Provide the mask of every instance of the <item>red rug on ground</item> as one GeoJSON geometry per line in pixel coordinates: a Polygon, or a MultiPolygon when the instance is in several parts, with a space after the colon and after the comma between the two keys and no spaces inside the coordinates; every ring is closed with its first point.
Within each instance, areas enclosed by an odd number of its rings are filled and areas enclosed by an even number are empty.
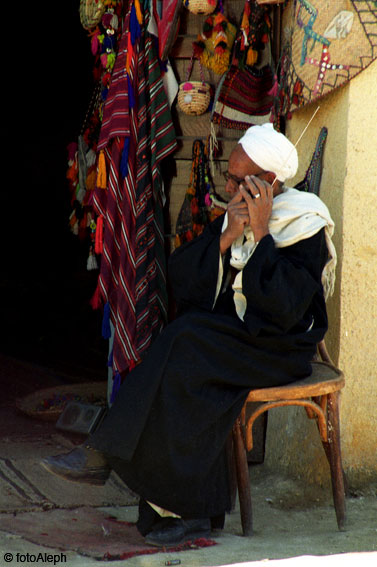
{"type": "Polygon", "coordinates": [[[83,507],[72,510],[56,509],[43,511],[20,513],[13,517],[7,515],[0,518],[0,530],[16,534],[33,543],[63,551],[74,551],[80,554],[98,559],[113,560],[124,560],[137,555],[152,554],[168,551],[179,552],[185,550],[205,547],[217,544],[212,539],[200,538],[173,548],[159,548],[146,544],[144,540],[133,523],[122,521],[110,516],[104,511],[97,508],[83,507]]]}

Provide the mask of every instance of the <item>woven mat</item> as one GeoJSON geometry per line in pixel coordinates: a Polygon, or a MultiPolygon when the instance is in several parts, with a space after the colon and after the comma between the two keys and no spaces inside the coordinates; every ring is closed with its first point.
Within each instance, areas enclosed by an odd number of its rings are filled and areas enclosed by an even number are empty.
{"type": "Polygon", "coordinates": [[[369,65],[377,57],[377,2],[372,0],[336,0],[332,1],[320,0],[290,0],[284,10],[283,29],[283,50],[284,76],[282,81],[284,101],[283,113],[288,114],[324,96],[333,90],[345,84],[369,65]]]}
{"type": "Polygon", "coordinates": [[[72,510],[57,509],[40,512],[23,513],[11,518],[9,514],[0,516],[0,530],[18,535],[31,542],[46,547],[66,551],[71,551],[100,560],[125,560],[137,555],[153,554],[161,552],[177,552],[211,546],[217,544],[213,540],[202,538],[186,543],[174,548],[158,548],[146,544],[144,540],[133,523],[118,520],[110,516],[105,511],[95,508],[83,507],[72,510]]]}

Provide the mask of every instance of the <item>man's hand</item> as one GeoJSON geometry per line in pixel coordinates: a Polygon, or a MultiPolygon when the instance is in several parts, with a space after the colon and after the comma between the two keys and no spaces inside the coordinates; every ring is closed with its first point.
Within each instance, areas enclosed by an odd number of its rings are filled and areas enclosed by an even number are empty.
{"type": "Polygon", "coordinates": [[[273,198],[273,187],[265,181],[255,176],[247,176],[245,179],[245,186],[240,184],[238,192],[229,203],[227,208],[228,218],[228,223],[227,227],[220,237],[220,251],[223,255],[226,251],[238,237],[242,235],[246,226],[250,226],[254,235],[255,242],[259,242],[263,236],[269,234],[269,220],[271,215],[273,198]]]}
{"type": "Polygon", "coordinates": [[[244,230],[245,226],[249,224],[249,212],[248,205],[240,191],[231,199],[231,200],[228,204],[227,210],[228,218],[228,223],[227,227],[221,235],[220,240],[220,251],[223,255],[226,251],[238,237],[242,235],[244,230]]]}
{"type": "Polygon", "coordinates": [[[269,229],[268,227],[272,209],[273,199],[273,187],[265,181],[255,176],[246,176],[245,181],[247,188],[240,184],[240,190],[239,192],[247,205],[249,221],[248,223],[253,232],[254,236],[255,242],[259,242],[263,236],[269,234],[269,229]]]}

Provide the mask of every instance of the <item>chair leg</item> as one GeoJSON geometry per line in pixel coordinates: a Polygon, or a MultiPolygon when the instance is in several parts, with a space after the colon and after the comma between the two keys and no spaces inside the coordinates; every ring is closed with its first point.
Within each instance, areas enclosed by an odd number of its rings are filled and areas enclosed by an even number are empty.
{"type": "Polygon", "coordinates": [[[237,480],[242,528],[244,536],[250,536],[253,534],[252,521],[252,509],[250,485],[249,473],[246,453],[243,435],[241,428],[241,423],[239,417],[235,423],[232,430],[233,440],[233,446],[235,459],[237,480]]]}
{"type": "Polygon", "coordinates": [[[235,507],[237,492],[237,479],[236,472],[235,457],[233,445],[233,439],[232,434],[229,434],[226,444],[226,451],[228,467],[229,484],[229,488],[231,503],[231,510],[234,511],[235,507]]]}
{"type": "Polygon", "coordinates": [[[335,511],[339,530],[343,530],[346,517],[345,494],[344,480],[341,455],[340,438],[339,413],[339,392],[328,394],[327,407],[328,442],[324,444],[325,451],[330,465],[332,488],[335,511]]]}

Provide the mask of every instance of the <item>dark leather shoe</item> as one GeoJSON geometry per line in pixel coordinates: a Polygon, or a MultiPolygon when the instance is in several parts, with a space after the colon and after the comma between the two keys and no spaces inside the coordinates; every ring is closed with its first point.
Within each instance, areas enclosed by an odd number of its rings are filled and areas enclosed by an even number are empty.
{"type": "Polygon", "coordinates": [[[163,547],[174,546],[179,545],[188,541],[192,541],[201,537],[206,537],[210,535],[211,528],[210,519],[196,519],[186,520],[178,518],[164,518],[154,526],[151,532],[149,532],[145,538],[146,543],[156,546],[163,547]]]}
{"type": "Polygon", "coordinates": [[[106,461],[104,455],[100,452],[88,447],[83,446],[79,446],[68,453],[49,457],[42,459],[41,465],[50,472],[69,481],[86,483],[94,485],[104,485],[110,474],[111,470],[106,461]]]}

